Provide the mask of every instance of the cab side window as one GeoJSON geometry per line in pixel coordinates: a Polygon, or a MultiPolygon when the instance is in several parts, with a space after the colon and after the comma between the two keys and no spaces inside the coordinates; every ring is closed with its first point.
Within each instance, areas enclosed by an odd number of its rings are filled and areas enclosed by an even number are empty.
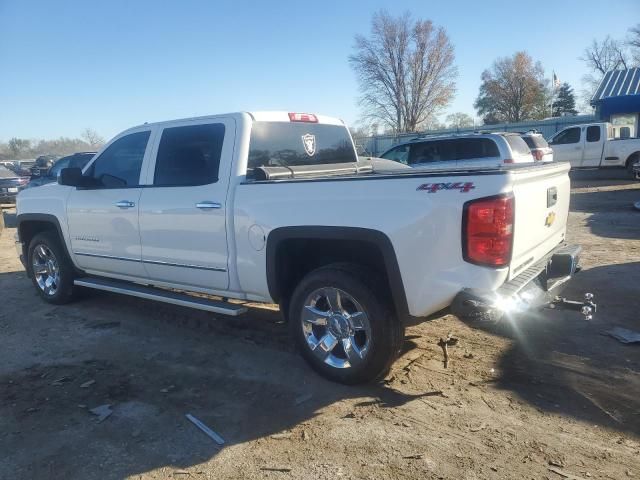
{"type": "Polygon", "coordinates": [[[402,163],[406,165],[408,163],[409,155],[409,145],[401,145],[396,147],[382,155],[381,159],[382,158],[395,161],[402,163]]]}
{"type": "Polygon", "coordinates": [[[500,156],[497,145],[493,140],[486,138],[462,138],[456,140],[456,159],[461,160],[487,158],[498,157],[500,156]]]}
{"type": "Polygon", "coordinates": [[[562,144],[572,144],[580,142],[580,127],[574,127],[563,131],[559,134],[553,139],[553,144],[559,145],[562,144]]]}
{"type": "Polygon", "coordinates": [[[97,188],[121,188],[138,186],[144,155],[150,135],[150,131],[133,133],[122,137],[113,143],[94,161],[86,174],[94,179],[97,188]]]}
{"type": "Polygon", "coordinates": [[[600,141],[600,127],[598,126],[588,126],[587,129],[586,138],[587,142],[596,142],[600,141]]]}
{"type": "Polygon", "coordinates": [[[162,134],[157,155],[154,178],[154,186],[193,186],[210,184],[218,181],[220,161],[225,132],[224,124],[217,123],[165,128],[162,134]]]}

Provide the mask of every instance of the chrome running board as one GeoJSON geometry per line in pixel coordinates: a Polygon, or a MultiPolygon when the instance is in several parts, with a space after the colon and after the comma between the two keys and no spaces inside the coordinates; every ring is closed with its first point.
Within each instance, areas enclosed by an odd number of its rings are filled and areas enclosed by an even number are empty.
{"type": "Polygon", "coordinates": [[[247,312],[247,308],[243,306],[220,301],[217,301],[162,289],[150,287],[128,282],[109,279],[90,277],[85,277],[74,280],[74,284],[79,286],[137,297],[211,312],[231,316],[237,316],[247,312]]]}

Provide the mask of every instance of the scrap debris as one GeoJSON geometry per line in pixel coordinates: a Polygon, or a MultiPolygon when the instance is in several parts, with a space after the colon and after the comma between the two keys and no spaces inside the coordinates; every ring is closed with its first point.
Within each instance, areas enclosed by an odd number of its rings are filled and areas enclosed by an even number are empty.
{"type": "Polygon", "coordinates": [[[224,445],[225,441],[221,436],[212,430],[197,418],[190,414],[185,414],[186,418],[190,421],[203,432],[212,439],[219,445],[224,445]]]}
{"type": "Polygon", "coordinates": [[[603,332],[606,334],[616,339],[622,343],[628,344],[633,343],[640,343],[640,332],[635,331],[620,327],[614,327],[613,329],[603,332]]]}
{"type": "Polygon", "coordinates": [[[553,472],[562,477],[571,480],[587,480],[582,477],[577,476],[570,473],[554,467],[549,467],[549,471],[553,472]]]}
{"type": "Polygon", "coordinates": [[[111,404],[104,404],[89,410],[94,415],[98,416],[98,423],[100,423],[110,416],[113,412],[111,404]]]}
{"type": "Polygon", "coordinates": [[[448,368],[449,359],[448,348],[449,346],[453,346],[458,343],[458,339],[454,337],[449,333],[446,339],[440,338],[440,339],[437,345],[441,347],[443,351],[444,357],[444,368],[448,368]]]}

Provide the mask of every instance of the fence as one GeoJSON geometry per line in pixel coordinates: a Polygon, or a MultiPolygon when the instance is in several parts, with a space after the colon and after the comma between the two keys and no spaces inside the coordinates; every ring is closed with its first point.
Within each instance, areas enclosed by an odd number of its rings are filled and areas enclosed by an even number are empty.
{"type": "Polygon", "coordinates": [[[558,131],[570,125],[590,123],[598,121],[597,117],[593,115],[579,115],[575,116],[569,116],[557,117],[546,120],[489,125],[467,128],[458,128],[437,130],[414,133],[407,133],[387,135],[378,135],[367,137],[354,138],[356,145],[370,155],[375,156],[379,155],[383,153],[394,145],[424,135],[444,135],[470,133],[478,131],[489,131],[493,132],[500,131],[522,132],[534,129],[540,132],[545,138],[549,138],[558,131]]]}

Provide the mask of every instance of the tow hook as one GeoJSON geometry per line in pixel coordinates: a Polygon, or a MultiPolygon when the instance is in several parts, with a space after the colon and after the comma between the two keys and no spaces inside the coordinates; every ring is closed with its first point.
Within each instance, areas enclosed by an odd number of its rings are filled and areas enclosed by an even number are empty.
{"type": "Polygon", "coordinates": [[[563,297],[558,296],[551,302],[550,307],[553,308],[565,309],[569,310],[578,311],[582,314],[585,320],[589,321],[593,319],[593,314],[595,314],[597,310],[597,305],[594,301],[594,294],[590,293],[584,293],[584,302],[569,300],[563,297]]]}

